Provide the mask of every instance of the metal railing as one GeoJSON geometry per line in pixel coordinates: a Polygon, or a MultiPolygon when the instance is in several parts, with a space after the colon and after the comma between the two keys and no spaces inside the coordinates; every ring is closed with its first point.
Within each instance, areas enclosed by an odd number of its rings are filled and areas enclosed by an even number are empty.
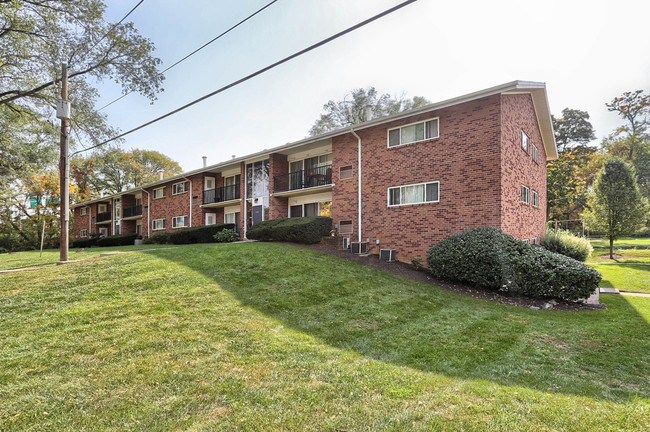
{"type": "Polygon", "coordinates": [[[205,190],[203,192],[203,204],[210,204],[233,200],[240,199],[241,195],[240,190],[240,184],[233,184],[235,185],[225,186],[220,188],[205,190]]]}
{"type": "Polygon", "coordinates": [[[142,205],[135,205],[137,206],[127,207],[123,208],[123,218],[128,218],[142,215],[142,205]]]}
{"type": "Polygon", "coordinates": [[[332,183],[332,164],[328,165],[302,170],[286,174],[280,175],[274,177],[274,192],[281,192],[304,189],[317,186],[328,185],[332,183]]]}
{"type": "Polygon", "coordinates": [[[111,220],[111,212],[103,212],[97,214],[96,221],[97,223],[111,220]]]}

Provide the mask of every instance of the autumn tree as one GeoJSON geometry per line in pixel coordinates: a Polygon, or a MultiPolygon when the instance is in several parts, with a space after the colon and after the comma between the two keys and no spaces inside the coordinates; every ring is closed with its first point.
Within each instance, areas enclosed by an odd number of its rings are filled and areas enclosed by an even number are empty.
{"type": "Polygon", "coordinates": [[[556,118],[552,115],[552,121],[554,129],[556,142],[559,152],[562,152],[576,146],[585,146],[596,138],[593,127],[589,120],[589,114],[585,111],[566,108],[562,110],[562,117],[556,118]]]}
{"type": "Polygon", "coordinates": [[[632,167],[620,159],[615,157],[608,160],[599,174],[587,202],[588,208],[583,215],[591,230],[604,232],[610,242],[610,259],[613,259],[613,242],[622,236],[628,234],[632,234],[646,222],[648,214],[648,202],[642,195],[636,182],[636,177],[632,167]]]}
{"type": "Polygon", "coordinates": [[[309,132],[312,137],[333,130],[358,124],[378,118],[427,105],[431,102],[424,97],[416,96],[411,99],[405,98],[404,94],[398,97],[393,97],[389,94],[379,94],[373,86],[366,88],[358,88],[353,90],[340,101],[329,100],[323,107],[325,111],[314,124],[309,132]]]}
{"type": "Polygon", "coordinates": [[[97,196],[103,194],[113,194],[154,181],[159,179],[161,171],[164,178],[179,174],[183,171],[179,164],[160,152],[136,149],[129,151],[125,151],[113,146],[104,148],[86,158],[75,158],[71,164],[71,171],[75,176],[75,182],[82,190],[85,196],[97,196]]]}

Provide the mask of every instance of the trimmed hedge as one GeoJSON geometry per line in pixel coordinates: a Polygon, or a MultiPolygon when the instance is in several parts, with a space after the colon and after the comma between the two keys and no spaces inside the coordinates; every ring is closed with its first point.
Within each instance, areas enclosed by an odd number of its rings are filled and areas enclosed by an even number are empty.
{"type": "Polygon", "coordinates": [[[496,228],[484,227],[464,232],[447,238],[429,250],[427,261],[430,271],[436,278],[469,283],[491,290],[516,295],[543,298],[555,298],[572,301],[588,298],[597,289],[602,276],[595,270],[576,260],[520,241],[496,228]]]}
{"type": "Polygon", "coordinates": [[[129,234],[125,234],[117,235],[102,237],[98,238],[96,244],[101,247],[113,246],[134,245],[136,239],[138,238],[139,234],[133,233],[129,234]]]}
{"type": "Polygon", "coordinates": [[[177,231],[157,233],[144,239],[143,243],[148,244],[183,244],[206,243],[215,242],[214,235],[225,229],[235,230],[234,224],[220,224],[216,225],[211,225],[188,228],[181,229],[177,231]]]}
{"type": "Polygon", "coordinates": [[[76,248],[89,248],[97,245],[98,237],[92,237],[90,238],[80,239],[72,241],[71,246],[71,247],[76,248]]]}
{"type": "Polygon", "coordinates": [[[320,242],[323,236],[328,236],[332,228],[332,218],[321,216],[314,216],[310,217],[274,219],[257,223],[247,231],[247,238],[262,241],[283,241],[312,244],[320,242]]]}
{"type": "Polygon", "coordinates": [[[555,231],[549,228],[546,233],[542,238],[541,243],[547,250],[564,255],[583,262],[590,256],[593,249],[590,243],[586,238],[576,236],[568,231],[562,230],[555,231]]]}

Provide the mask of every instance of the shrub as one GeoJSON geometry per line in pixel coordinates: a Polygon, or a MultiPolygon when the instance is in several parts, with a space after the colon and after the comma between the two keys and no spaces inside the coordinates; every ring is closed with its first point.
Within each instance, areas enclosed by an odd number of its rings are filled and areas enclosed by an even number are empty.
{"type": "Polygon", "coordinates": [[[277,219],[261,222],[256,224],[247,231],[247,238],[252,239],[266,241],[274,240],[301,243],[316,243],[320,242],[322,237],[329,235],[332,228],[332,221],[331,217],[316,216],[311,217],[277,219]]]}
{"type": "Polygon", "coordinates": [[[123,234],[103,237],[97,238],[96,245],[101,247],[114,246],[133,245],[138,235],[139,234],[133,233],[129,234],[123,234]]]}
{"type": "Polygon", "coordinates": [[[449,237],[430,249],[428,254],[427,263],[432,274],[437,278],[469,283],[488,289],[515,295],[523,295],[531,297],[555,298],[573,301],[589,297],[598,287],[602,276],[597,271],[574,259],[520,241],[496,228],[483,227],[468,231],[449,237]]]}
{"type": "Polygon", "coordinates": [[[211,225],[188,228],[181,229],[176,231],[158,233],[151,236],[144,240],[143,243],[150,244],[183,244],[206,243],[214,242],[214,235],[225,229],[234,230],[234,224],[219,224],[217,225],[211,225]]]}
{"type": "Polygon", "coordinates": [[[541,239],[541,243],[547,250],[567,256],[583,262],[590,256],[593,249],[590,243],[586,238],[576,236],[569,232],[564,230],[560,230],[556,231],[549,229],[541,239]]]}
{"type": "Polygon", "coordinates": [[[80,239],[72,241],[71,246],[73,248],[89,248],[97,245],[98,238],[96,237],[90,237],[92,238],[88,238],[80,239]]]}
{"type": "Polygon", "coordinates": [[[220,243],[224,243],[238,241],[240,237],[238,233],[232,229],[224,229],[219,232],[213,236],[215,242],[220,243]]]}

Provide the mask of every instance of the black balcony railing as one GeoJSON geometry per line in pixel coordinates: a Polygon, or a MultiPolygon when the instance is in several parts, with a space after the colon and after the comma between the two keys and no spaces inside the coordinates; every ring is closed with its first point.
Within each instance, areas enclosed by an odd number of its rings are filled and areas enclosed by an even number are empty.
{"type": "Polygon", "coordinates": [[[112,213],[108,212],[97,213],[97,218],[96,220],[99,224],[99,222],[103,222],[111,220],[111,214],[112,213]]]}
{"type": "Polygon", "coordinates": [[[142,214],[142,205],[135,205],[137,206],[127,207],[123,208],[123,218],[128,218],[132,217],[141,216],[142,214]]]}
{"type": "Polygon", "coordinates": [[[332,184],[332,166],[328,165],[322,166],[298,171],[287,174],[279,175],[274,177],[274,192],[282,192],[332,184]]]}
{"type": "Polygon", "coordinates": [[[240,188],[240,184],[233,184],[235,185],[226,186],[219,188],[214,189],[204,190],[203,195],[203,204],[210,204],[233,200],[240,199],[241,197],[240,188]]]}

